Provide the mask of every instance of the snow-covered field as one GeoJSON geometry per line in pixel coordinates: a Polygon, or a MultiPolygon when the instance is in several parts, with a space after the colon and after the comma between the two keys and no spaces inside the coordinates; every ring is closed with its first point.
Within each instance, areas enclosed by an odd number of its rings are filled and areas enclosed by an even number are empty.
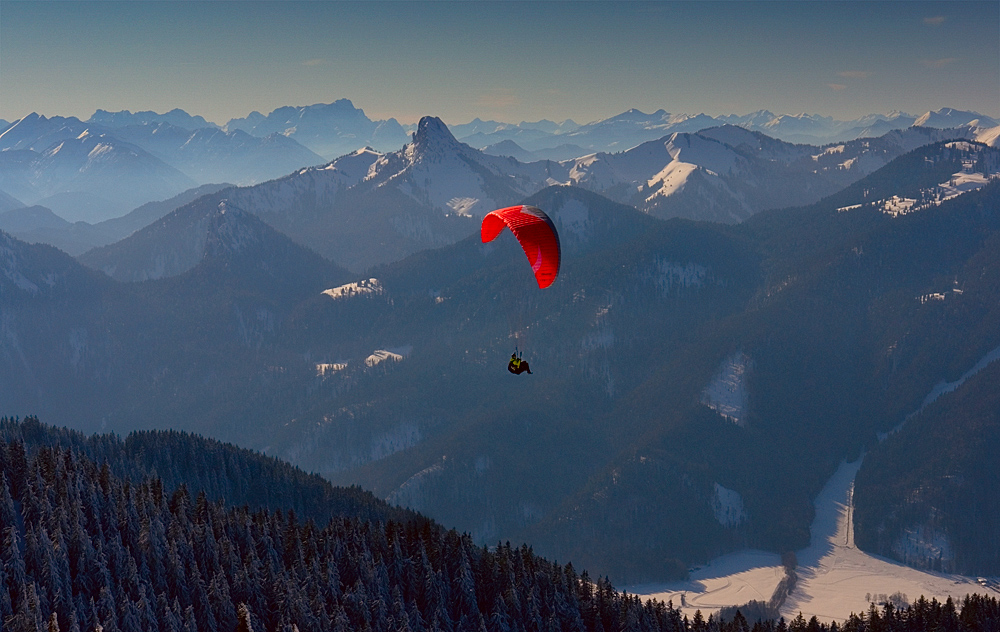
{"type": "MultiPolygon", "coordinates": [[[[916,570],[887,559],[864,553],[854,546],[851,496],[855,476],[861,464],[861,458],[855,463],[843,463],[815,500],[816,516],[811,528],[810,547],[796,552],[798,583],[780,611],[786,619],[794,618],[800,611],[807,619],[814,615],[822,622],[842,621],[852,614],[868,610],[867,595],[904,593],[911,602],[921,595],[943,601],[949,596],[959,599],[970,593],[997,592],[979,585],[974,578],[916,570]]],[[[628,593],[672,602],[691,618],[697,609],[705,616],[725,606],[740,605],[751,600],[768,601],[784,574],[778,555],[759,551],[745,551],[720,557],[691,573],[689,581],[652,585],[629,586],[624,588],[628,593]]]]}

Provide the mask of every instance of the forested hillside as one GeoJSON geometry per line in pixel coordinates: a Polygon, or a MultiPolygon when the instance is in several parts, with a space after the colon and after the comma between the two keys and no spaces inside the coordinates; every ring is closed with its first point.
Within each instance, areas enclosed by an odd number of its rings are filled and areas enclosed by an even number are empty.
{"type": "Polygon", "coordinates": [[[428,519],[412,511],[395,507],[356,486],[336,487],[320,476],[308,473],[281,460],[230,444],[182,431],[134,431],[123,439],[113,434],[85,435],[81,432],[42,424],[35,416],[20,420],[0,417],[0,440],[21,443],[29,455],[43,448],[72,449],[102,467],[107,467],[110,474],[137,484],[148,478],[158,478],[166,489],[175,489],[183,485],[192,496],[204,493],[209,501],[222,501],[231,506],[247,506],[253,509],[293,511],[301,519],[323,524],[337,516],[348,516],[366,520],[427,523],[428,519]]]}
{"type": "MultiPolygon", "coordinates": [[[[839,632],[951,630],[995,630],[1000,620],[1000,604],[993,598],[966,596],[960,609],[949,599],[945,604],[921,599],[902,611],[887,605],[827,626],[812,619],[749,622],[738,610],[725,620],[697,615],[690,621],[669,604],[641,600],[616,591],[606,579],[592,580],[588,573],[540,558],[526,546],[478,547],[467,534],[433,528],[428,521],[370,521],[346,514],[324,523],[301,519],[294,511],[257,511],[210,500],[204,492],[192,495],[184,485],[172,490],[157,476],[134,481],[117,477],[106,462],[98,466],[86,453],[114,453],[114,440],[92,441],[31,422],[22,426],[5,419],[0,454],[0,622],[6,632],[49,630],[125,632],[271,631],[546,632],[605,632],[609,630],[676,632],[839,632]]],[[[189,469],[212,468],[213,457],[189,469]]],[[[201,457],[209,443],[190,452],[201,457]]]]}
{"type": "Polygon", "coordinates": [[[856,483],[855,536],[859,546],[917,567],[975,575],[993,575],[1000,566],[1000,496],[994,491],[1000,488],[1000,470],[996,465],[1000,449],[1000,363],[994,362],[966,382],[963,388],[945,396],[908,421],[902,430],[890,436],[867,456],[856,483]]]}
{"type": "MultiPolygon", "coordinates": [[[[138,483],[118,477],[86,456],[86,444],[63,434],[53,445],[27,450],[21,440],[0,441],[0,522],[3,546],[0,573],[0,621],[9,632],[50,629],[137,632],[188,632],[235,629],[324,631],[371,630],[453,631],[504,630],[678,630],[683,625],[678,612],[662,604],[644,604],[615,591],[606,580],[591,581],[588,574],[536,557],[528,547],[505,544],[490,550],[474,545],[468,536],[435,528],[427,521],[370,521],[348,514],[325,523],[301,519],[293,510],[258,511],[209,500],[204,492],[192,495],[184,485],[172,490],[155,476],[138,483]]],[[[199,449],[192,453],[208,457],[196,467],[205,476],[214,460],[199,449]]],[[[29,438],[38,431],[28,425],[29,438]]]]}

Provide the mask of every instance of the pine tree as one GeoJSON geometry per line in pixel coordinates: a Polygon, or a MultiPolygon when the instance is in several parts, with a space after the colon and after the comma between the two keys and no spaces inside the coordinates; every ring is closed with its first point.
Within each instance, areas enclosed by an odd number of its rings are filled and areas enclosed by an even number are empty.
{"type": "Polygon", "coordinates": [[[3,471],[0,471],[0,525],[8,525],[6,526],[16,525],[18,521],[15,508],[6,475],[3,471]]]}
{"type": "Polygon", "coordinates": [[[238,623],[236,628],[236,632],[253,632],[249,609],[245,603],[240,603],[237,612],[238,623]]]}

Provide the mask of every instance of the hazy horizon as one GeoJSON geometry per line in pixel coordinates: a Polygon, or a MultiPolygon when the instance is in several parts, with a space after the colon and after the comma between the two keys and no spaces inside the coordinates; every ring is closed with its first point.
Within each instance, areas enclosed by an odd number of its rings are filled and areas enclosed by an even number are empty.
{"type": "Polygon", "coordinates": [[[373,119],[395,118],[406,125],[430,114],[456,125],[478,118],[510,122],[571,119],[582,124],[631,110],[713,115],[744,114],[764,109],[780,114],[810,113],[846,120],[898,110],[913,114],[950,107],[1000,118],[1000,4],[993,2],[450,2],[91,2],[4,0],[0,7],[0,118],[12,121],[31,113],[89,118],[97,109],[165,112],[178,107],[217,124],[287,105],[308,105],[348,99],[373,119]]]}

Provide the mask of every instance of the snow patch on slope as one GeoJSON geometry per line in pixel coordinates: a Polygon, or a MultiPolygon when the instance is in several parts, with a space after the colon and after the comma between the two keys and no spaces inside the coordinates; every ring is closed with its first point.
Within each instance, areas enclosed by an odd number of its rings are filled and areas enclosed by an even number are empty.
{"type": "Polygon", "coordinates": [[[954,554],[950,543],[946,535],[932,528],[925,526],[906,528],[891,548],[892,552],[906,563],[919,566],[926,565],[931,561],[936,562],[936,568],[949,568],[954,559],[954,554]]]}
{"type": "Polygon", "coordinates": [[[1000,147],[1000,126],[994,126],[996,127],[984,128],[980,128],[976,130],[974,136],[975,140],[992,147],[1000,147]]]}
{"type": "Polygon", "coordinates": [[[655,191],[645,199],[648,203],[657,197],[668,197],[682,191],[690,175],[698,169],[698,165],[674,160],[669,163],[659,172],[647,181],[647,187],[655,191]]]}
{"type": "Polygon", "coordinates": [[[663,295],[668,295],[675,289],[683,289],[695,287],[702,287],[705,283],[709,276],[709,269],[703,265],[691,262],[683,264],[657,258],[653,273],[653,282],[663,295]]]}
{"type": "Polygon", "coordinates": [[[345,299],[359,296],[374,295],[382,295],[384,292],[384,288],[378,279],[374,278],[350,283],[325,290],[321,293],[328,296],[334,300],[345,299]]]}
{"type": "Polygon", "coordinates": [[[320,169],[335,172],[339,183],[346,187],[351,187],[373,175],[373,167],[375,162],[384,155],[369,147],[365,147],[335,160],[320,169]]]}
{"type": "Polygon", "coordinates": [[[842,144],[833,146],[827,147],[824,151],[817,155],[813,155],[812,158],[813,160],[818,162],[820,158],[830,155],[835,154],[843,154],[846,148],[846,146],[842,144]]]}
{"type": "Polygon", "coordinates": [[[455,197],[448,201],[446,206],[459,215],[472,216],[474,210],[480,199],[472,197],[455,197]]]}
{"type": "Polygon", "coordinates": [[[737,352],[725,359],[721,364],[715,376],[702,392],[700,402],[707,406],[738,426],[745,427],[747,423],[748,395],[746,381],[747,373],[751,365],[751,360],[747,355],[741,352],[737,352]]]}
{"type": "Polygon", "coordinates": [[[744,522],[746,518],[746,514],[742,498],[738,492],[724,487],[715,482],[711,504],[716,520],[724,527],[735,527],[744,522]]]}
{"type": "Polygon", "coordinates": [[[366,366],[373,367],[386,361],[399,362],[408,357],[412,350],[412,345],[405,345],[405,346],[388,349],[380,349],[376,350],[365,359],[366,366]]]}
{"type": "Polygon", "coordinates": [[[586,242],[590,221],[589,210],[588,206],[578,199],[570,199],[561,206],[555,216],[555,221],[558,225],[560,236],[564,239],[568,237],[584,243],[586,242]]]}
{"type": "Polygon", "coordinates": [[[315,366],[317,377],[324,377],[342,371],[347,368],[347,363],[317,363],[315,366]]]}

